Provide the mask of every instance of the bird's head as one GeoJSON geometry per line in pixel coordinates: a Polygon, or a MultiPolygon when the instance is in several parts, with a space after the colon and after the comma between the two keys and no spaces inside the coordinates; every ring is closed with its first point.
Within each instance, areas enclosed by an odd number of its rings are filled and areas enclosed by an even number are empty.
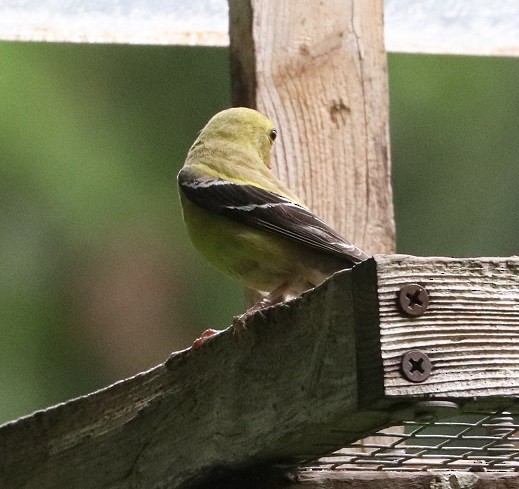
{"type": "Polygon", "coordinates": [[[198,142],[215,141],[226,142],[233,145],[238,145],[243,148],[256,151],[266,166],[270,169],[270,152],[277,135],[276,129],[271,121],[262,114],[255,110],[243,107],[238,107],[224,110],[214,115],[202,130],[197,140],[198,142]]]}

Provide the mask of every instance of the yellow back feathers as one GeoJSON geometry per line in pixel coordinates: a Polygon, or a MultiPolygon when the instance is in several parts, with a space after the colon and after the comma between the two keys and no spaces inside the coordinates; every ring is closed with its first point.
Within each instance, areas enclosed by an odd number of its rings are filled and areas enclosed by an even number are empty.
{"type": "Polygon", "coordinates": [[[201,253],[218,268],[242,281],[245,286],[268,294],[261,307],[277,302],[319,284],[337,270],[350,267],[368,257],[364,253],[339,235],[311,212],[270,170],[270,152],[277,134],[271,121],[257,111],[246,108],[232,108],[216,114],[202,130],[190,149],[184,165],[178,176],[178,180],[185,221],[192,241],[201,253]]]}

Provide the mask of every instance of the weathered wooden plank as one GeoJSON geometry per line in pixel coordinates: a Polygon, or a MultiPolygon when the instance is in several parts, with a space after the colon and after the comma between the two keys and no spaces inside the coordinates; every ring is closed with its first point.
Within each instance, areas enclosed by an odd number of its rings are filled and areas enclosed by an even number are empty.
{"type": "Polygon", "coordinates": [[[478,406],[503,402],[519,393],[517,337],[519,333],[519,258],[492,258],[474,259],[422,258],[397,255],[375,257],[349,271],[340,272],[318,288],[289,303],[274,307],[250,319],[245,332],[233,335],[230,329],[208,340],[201,349],[180,351],[156,368],[98,392],[15,421],[0,428],[0,487],[19,488],[180,487],[221,469],[273,463],[291,464],[329,452],[413,413],[410,404],[420,398],[446,397],[462,405],[478,406]],[[430,306],[421,318],[403,317],[396,307],[397,290],[410,281],[424,285],[430,294],[430,306]],[[425,350],[434,365],[431,377],[421,384],[407,383],[398,372],[399,358],[411,347],[425,350]],[[479,313],[491,325],[487,328],[470,326],[479,313]]]}
{"type": "Polygon", "coordinates": [[[389,159],[387,68],[383,37],[383,0],[326,0],[319,2],[306,2],[255,0],[230,0],[230,42],[233,104],[253,107],[267,114],[281,130],[274,149],[273,167],[283,181],[307,203],[312,210],[353,243],[371,253],[390,253],[394,251],[395,234],[389,159]]]}
{"type": "Polygon", "coordinates": [[[519,396],[519,258],[423,258],[403,256],[377,257],[378,293],[380,308],[381,355],[383,359],[385,391],[387,396],[426,396],[468,398],[476,396],[519,396]],[[421,317],[407,317],[398,311],[396,298],[399,290],[405,283],[416,283],[425,287],[429,295],[429,307],[421,317]],[[433,370],[431,376],[422,383],[413,383],[405,380],[400,373],[401,356],[412,348],[426,352],[432,362],[433,370]]]}
{"type": "MultiPolygon", "coordinates": [[[[388,422],[388,410],[362,410],[358,392],[356,342],[362,333],[355,331],[358,319],[366,327],[366,317],[377,320],[375,263],[371,259],[352,271],[341,272],[317,289],[288,304],[280,305],[252,318],[243,334],[235,334],[228,330],[210,339],[198,350],[187,350],[173,354],[167,362],[149,371],[100,391],[5,425],[0,429],[0,488],[76,488],[179,487],[226,467],[240,467],[270,462],[296,463],[333,450],[388,422]],[[364,291],[359,302],[355,296],[355,290],[364,291]]],[[[370,400],[383,397],[381,381],[361,386],[363,391],[371,391],[370,400]]]]}
{"type": "Polygon", "coordinates": [[[299,473],[299,482],[286,486],[289,489],[305,489],[310,487],[332,489],[430,489],[434,488],[443,489],[508,489],[519,486],[519,475],[511,473],[487,473],[481,472],[477,473],[448,471],[440,472],[393,472],[355,471],[351,472],[339,470],[325,470],[321,471],[299,473]]]}
{"type": "MultiPolygon", "coordinates": [[[[477,259],[423,258],[398,256],[376,256],[380,321],[380,343],[383,366],[386,399],[449,399],[457,402],[462,411],[475,412],[496,408],[506,410],[506,399],[519,394],[519,258],[487,258],[477,259]],[[429,306],[423,316],[414,318],[402,315],[397,304],[397,295],[402,285],[416,283],[426,287],[429,294],[429,306]],[[430,358],[433,366],[432,375],[422,383],[416,384],[405,380],[399,372],[402,354],[413,349],[423,350],[430,358]]],[[[415,488],[441,487],[446,488],[506,488],[519,486],[519,477],[515,474],[455,472],[386,472],[331,470],[298,471],[300,481],[297,487],[338,489],[415,488]]],[[[382,446],[389,442],[382,437],[369,437],[382,446]]],[[[365,377],[362,385],[369,385],[375,377],[365,377]]],[[[439,460],[433,459],[430,466],[435,465],[439,460]]],[[[359,379],[363,374],[363,369],[359,369],[359,379]]],[[[398,414],[394,422],[398,425],[398,414]]]]}
{"type": "MultiPolygon", "coordinates": [[[[313,211],[354,244],[370,253],[392,253],[395,249],[395,231],[390,170],[387,62],[383,36],[383,0],[326,0],[319,2],[306,2],[255,0],[230,0],[230,44],[233,104],[253,107],[267,114],[280,130],[273,156],[273,168],[284,182],[302,198],[313,211]]],[[[378,381],[369,375],[369,361],[362,381],[378,381]]],[[[368,341],[376,336],[360,336],[359,341],[368,341]]],[[[369,397],[369,391],[360,391],[369,397]]]]}

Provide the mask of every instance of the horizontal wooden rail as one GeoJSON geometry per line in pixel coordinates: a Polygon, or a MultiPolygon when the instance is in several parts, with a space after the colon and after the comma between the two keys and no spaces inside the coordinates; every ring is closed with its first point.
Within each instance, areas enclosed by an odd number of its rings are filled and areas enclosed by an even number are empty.
{"type": "Polygon", "coordinates": [[[315,458],[412,415],[412,404],[417,400],[446,397],[459,402],[502,403],[519,393],[519,258],[456,259],[397,256],[377,256],[350,270],[339,272],[321,286],[288,303],[279,305],[251,318],[244,333],[234,334],[230,328],[210,339],[198,350],[189,349],[172,354],[164,364],[107,388],[6,424],[0,428],[0,487],[19,488],[186,487],[221,469],[273,463],[288,465],[315,458]],[[424,287],[429,306],[418,316],[406,315],[399,300],[400,289],[410,283],[424,287]],[[423,382],[409,381],[402,372],[402,356],[410,350],[423,352],[432,365],[423,382]]]}
{"type": "Polygon", "coordinates": [[[392,396],[456,397],[464,398],[519,395],[519,258],[430,258],[403,256],[381,257],[377,257],[378,294],[380,313],[381,353],[383,358],[385,395],[392,396]],[[403,285],[417,283],[425,288],[429,303],[424,313],[416,318],[399,314],[395,299],[403,285]],[[408,382],[400,373],[402,357],[406,352],[417,348],[429,357],[432,367],[431,375],[421,383],[408,382]]]}

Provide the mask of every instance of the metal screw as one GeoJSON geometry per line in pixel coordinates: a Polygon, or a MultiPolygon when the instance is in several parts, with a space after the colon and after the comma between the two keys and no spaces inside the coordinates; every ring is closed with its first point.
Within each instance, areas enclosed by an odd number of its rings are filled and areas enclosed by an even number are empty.
{"type": "Polygon", "coordinates": [[[429,400],[431,401],[420,401],[414,404],[413,408],[414,412],[414,419],[423,423],[429,423],[438,419],[451,417],[458,413],[460,409],[459,405],[451,401],[429,400]]]}
{"type": "Polygon", "coordinates": [[[429,304],[429,296],[427,290],[419,284],[405,284],[400,290],[398,294],[398,303],[402,312],[409,316],[416,317],[421,316],[426,310],[429,304]]]}
{"type": "Polygon", "coordinates": [[[509,455],[515,448],[514,444],[511,442],[510,437],[514,435],[516,431],[516,428],[514,424],[514,420],[510,412],[504,411],[489,419],[487,423],[483,425],[485,427],[487,435],[500,438],[489,446],[489,450],[495,455],[509,455]]]}
{"type": "Polygon", "coordinates": [[[401,375],[407,380],[411,382],[420,383],[426,380],[430,376],[432,369],[432,364],[427,354],[420,350],[413,350],[403,354],[401,361],[401,375]]]}

